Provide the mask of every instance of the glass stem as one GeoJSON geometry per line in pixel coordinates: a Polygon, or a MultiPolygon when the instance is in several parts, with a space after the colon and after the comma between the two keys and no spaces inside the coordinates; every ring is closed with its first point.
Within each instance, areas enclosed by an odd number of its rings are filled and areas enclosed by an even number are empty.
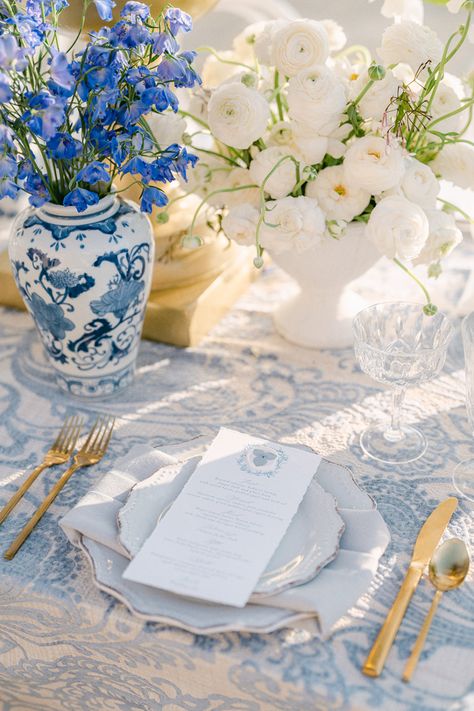
{"type": "Polygon", "coordinates": [[[401,428],[401,412],[405,396],[405,388],[396,388],[393,390],[392,401],[391,423],[389,429],[384,434],[385,439],[390,442],[397,442],[402,440],[405,436],[401,428]]]}

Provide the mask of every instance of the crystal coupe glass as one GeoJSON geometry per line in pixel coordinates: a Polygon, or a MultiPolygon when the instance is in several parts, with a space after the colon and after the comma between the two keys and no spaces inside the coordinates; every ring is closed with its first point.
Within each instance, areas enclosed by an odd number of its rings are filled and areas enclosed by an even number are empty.
{"type": "Polygon", "coordinates": [[[401,413],[406,388],[426,382],[435,377],[443,367],[448,346],[453,333],[453,327],[445,315],[439,312],[432,316],[425,316],[422,305],[402,302],[378,304],[365,309],[356,316],[353,323],[355,354],[362,370],[378,382],[391,385],[393,389],[393,402],[391,420],[387,425],[371,427],[363,432],[360,439],[361,448],[369,456],[384,463],[405,463],[414,461],[423,455],[427,446],[425,437],[420,431],[412,426],[402,422],[401,413]]]}
{"type": "MultiPolygon", "coordinates": [[[[466,404],[468,417],[471,430],[474,433],[474,311],[463,319],[461,330],[464,349],[466,382],[466,404]]],[[[460,495],[474,502],[474,455],[458,464],[453,473],[453,484],[460,495]]]]}

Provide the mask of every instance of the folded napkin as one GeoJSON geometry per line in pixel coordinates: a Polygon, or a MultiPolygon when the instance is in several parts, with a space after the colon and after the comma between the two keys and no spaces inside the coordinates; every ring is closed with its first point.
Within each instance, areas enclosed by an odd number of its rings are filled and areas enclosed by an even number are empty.
{"type": "Polygon", "coordinates": [[[162,605],[164,618],[168,615],[172,623],[171,609],[186,608],[186,613],[199,614],[202,609],[202,618],[224,628],[263,618],[265,611],[273,610],[278,621],[278,611],[295,614],[295,620],[299,617],[316,617],[322,638],[327,637],[335,623],[348,611],[367,590],[375,574],[379,560],[390,540],[389,532],[382,518],[371,503],[367,509],[352,508],[352,501],[342,500],[340,488],[334,486],[334,477],[340,467],[323,460],[316,475],[320,484],[330,493],[339,493],[338,510],[346,524],[337,557],[310,582],[291,588],[271,597],[261,598],[258,603],[248,605],[242,610],[222,605],[214,606],[198,601],[190,601],[160,590],[121,579],[121,574],[128,563],[125,552],[118,538],[117,515],[124,503],[132,486],[148,477],[162,467],[201,454],[211,438],[205,436],[184,444],[169,446],[160,451],[146,445],[134,447],[127,456],[123,457],[59,522],[71,543],[85,551],[89,558],[107,554],[107,549],[117,555],[109,556],[114,565],[109,574],[119,577],[121,592],[112,578],[102,586],[135,610],[139,609],[143,617],[157,618],[156,610],[162,605]],[[370,531],[370,538],[364,535],[364,530],[370,531]]]}

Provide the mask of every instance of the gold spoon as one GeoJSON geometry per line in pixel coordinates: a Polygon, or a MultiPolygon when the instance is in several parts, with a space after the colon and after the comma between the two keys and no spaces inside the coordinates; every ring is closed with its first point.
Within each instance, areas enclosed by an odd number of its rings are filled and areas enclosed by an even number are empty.
{"type": "Polygon", "coordinates": [[[431,606],[404,670],[402,678],[404,682],[409,682],[415,669],[426,639],[431,623],[443,593],[458,587],[462,584],[468,572],[470,563],[468,551],[464,542],[457,538],[453,538],[446,541],[440,546],[435,551],[429,565],[429,577],[436,590],[431,606]]]}

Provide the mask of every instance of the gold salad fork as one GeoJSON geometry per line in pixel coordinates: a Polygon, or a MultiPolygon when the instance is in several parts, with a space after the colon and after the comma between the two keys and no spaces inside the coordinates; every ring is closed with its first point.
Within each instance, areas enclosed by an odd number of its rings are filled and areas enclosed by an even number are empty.
{"type": "Polygon", "coordinates": [[[76,415],[68,418],[64,423],[56,439],[51,447],[45,455],[41,464],[35,468],[6,504],[0,512],[0,525],[4,521],[12,510],[21,499],[42,472],[46,469],[53,466],[64,463],[69,460],[75,448],[83,423],[82,418],[76,415]]]}
{"type": "Polygon", "coordinates": [[[86,440],[79,451],[75,454],[72,465],[65,471],[22,530],[5,553],[4,557],[9,560],[13,558],[19,549],[70,478],[77,469],[97,464],[105,454],[111,437],[115,422],[115,417],[102,416],[97,419],[86,440]]]}

